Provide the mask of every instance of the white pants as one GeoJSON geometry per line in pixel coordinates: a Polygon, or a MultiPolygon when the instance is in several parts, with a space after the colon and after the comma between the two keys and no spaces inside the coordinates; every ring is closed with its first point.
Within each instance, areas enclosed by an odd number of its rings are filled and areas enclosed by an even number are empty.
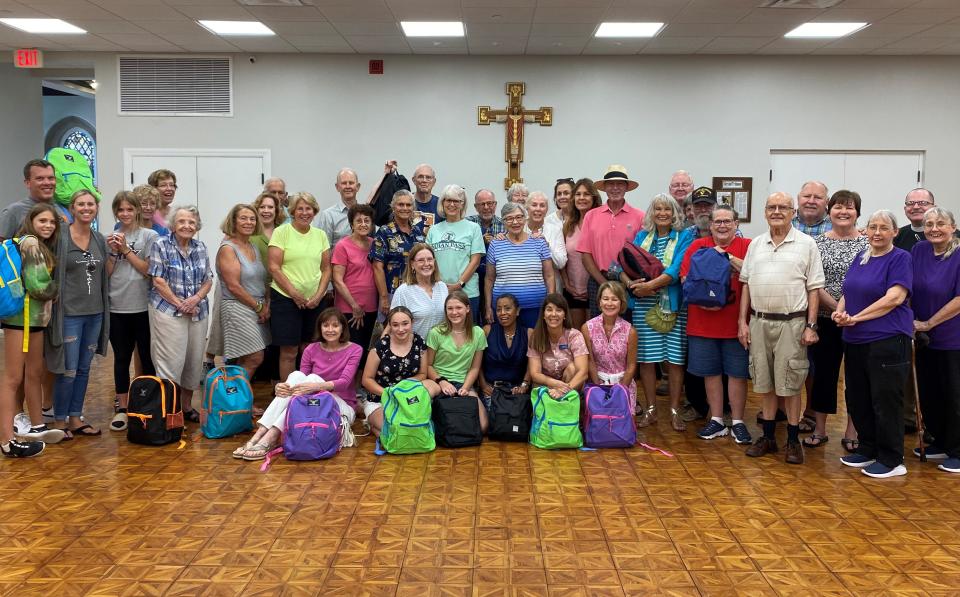
{"type": "Polygon", "coordinates": [[[192,321],[191,316],[175,316],[158,311],[152,307],[148,310],[151,331],[151,356],[158,376],[172,381],[188,391],[198,387],[203,381],[202,363],[208,320],[192,321]]]}
{"type": "MultiPolygon", "coordinates": [[[[275,427],[284,433],[288,405],[292,397],[275,397],[265,411],[258,423],[265,428],[275,427]]],[[[315,374],[307,375],[299,371],[293,371],[284,382],[288,385],[295,385],[306,382],[321,383],[325,380],[315,374]]],[[[352,425],[355,419],[355,411],[348,403],[335,394],[331,393],[337,402],[341,415],[347,417],[348,423],[352,425]]]]}

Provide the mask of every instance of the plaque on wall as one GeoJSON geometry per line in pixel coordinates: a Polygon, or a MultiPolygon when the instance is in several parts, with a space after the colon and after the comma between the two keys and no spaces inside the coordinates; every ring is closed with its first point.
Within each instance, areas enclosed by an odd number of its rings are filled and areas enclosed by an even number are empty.
{"type": "Polygon", "coordinates": [[[737,211],[740,223],[750,223],[751,219],[752,193],[752,177],[732,177],[713,177],[712,187],[716,195],[718,204],[731,206],[737,211]]]}

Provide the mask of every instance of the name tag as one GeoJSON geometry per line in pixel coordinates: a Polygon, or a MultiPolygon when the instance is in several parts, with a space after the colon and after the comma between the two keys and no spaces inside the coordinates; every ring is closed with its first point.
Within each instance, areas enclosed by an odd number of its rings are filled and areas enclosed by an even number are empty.
{"type": "Polygon", "coordinates": [[[569,349],[569,345],[567,344],[559,344],[558,348],[561,350],[567,350],[569,349]]]}

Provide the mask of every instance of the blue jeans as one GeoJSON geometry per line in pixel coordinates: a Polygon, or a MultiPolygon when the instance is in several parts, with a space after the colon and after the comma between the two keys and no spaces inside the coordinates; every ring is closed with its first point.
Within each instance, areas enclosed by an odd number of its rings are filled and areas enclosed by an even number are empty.
{"type": "Polygon", "coordinates": [[[103,320],[103,314],[82,316],[63,316],[63,327],[64,374],[57,374],[54,389],[54,419],[62,422],[68,417],[78,417],[82,414],[84,399],[88,384],[90,367],[97,348],[103,320]]]}

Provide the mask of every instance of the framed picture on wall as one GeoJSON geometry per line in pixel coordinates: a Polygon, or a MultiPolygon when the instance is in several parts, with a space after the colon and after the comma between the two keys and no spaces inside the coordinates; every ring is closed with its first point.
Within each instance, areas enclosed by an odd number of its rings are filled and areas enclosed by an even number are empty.
{"type": "Polygon", "coordinates": [[[730,176],[728,177],[713,177],[713,183],[712,187],[716,195],[718,204],[731,206],[737,211],[740,223],[750,223],[752,208],[752,177],[740,177],[730,176]]]}

